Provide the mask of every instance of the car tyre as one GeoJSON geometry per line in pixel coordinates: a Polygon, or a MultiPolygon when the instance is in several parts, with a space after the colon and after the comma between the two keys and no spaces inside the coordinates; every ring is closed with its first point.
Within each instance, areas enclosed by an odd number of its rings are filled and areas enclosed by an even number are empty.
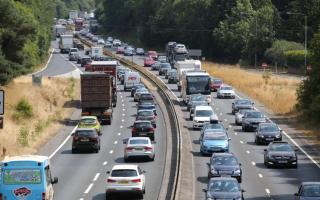
{"type": "Polygon", "coordinates": [[[124,157],[124,162],[127,162],[125,163],[129,162],[129,159],[127,157],[124,157]]]}
{"type": "Polygon", "coordinates": [[[138,195],[138,199],[143,199],[143,193],[139,194],[138,195]]]}
{"type": "Polygon", "coordinates": [[[155,155],[154,154],[152,158],[149,159],[152,161],[156,160],[155,159],[155,155]]]}
{"type": "Polygon", "coordinates": [[[78,151],[74,148],[72,148],[72,154],[78,153],[76,152],[78,151]]]}
{"type": "Polygon", "coordinates": [[[241,183],[242,183],[242,177],[241,175],[238,179],[238,182],[241,183]]]}

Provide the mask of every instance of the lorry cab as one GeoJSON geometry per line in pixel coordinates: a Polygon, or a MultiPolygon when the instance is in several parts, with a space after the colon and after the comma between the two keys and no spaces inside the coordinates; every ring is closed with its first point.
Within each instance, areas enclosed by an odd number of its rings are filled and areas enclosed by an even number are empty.
{"type": "Polygon", "coordinates": [[[51,169],[49,157],[45,156],[31,155],[25,155],[21,156],[7,157],[2,161],[0,166],[1,170],[0,177],[0,199],[7,200],[53,200],[54,193],[53,189],[53,185],[58,182],[58,178],[52,178],[51,173],[51,169]]]}

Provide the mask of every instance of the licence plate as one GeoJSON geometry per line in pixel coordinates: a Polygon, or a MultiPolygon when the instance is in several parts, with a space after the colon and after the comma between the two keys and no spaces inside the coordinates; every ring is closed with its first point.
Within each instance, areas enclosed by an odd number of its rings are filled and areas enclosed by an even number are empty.
{"type": "Polygon", "coordinates": [[[142,151],[144,149],[142,148],[135,148],[136,151],[142,151]]]}
{"type": "Polygon", "coordinates": [[[79,141],[84,142],[88,142],[90,140],[88,139],[82,139],[79,141]]]}
{"type": "Polygon", "coordinates": [[[128,184],[129,182],[130,181],[123,180],[118,182],[120,184],[128,184]]]}
{"type": "Polygon", "coordinates": [[[271,138],[266,138],[267,141],[273,141],[275,139],[271,138]]]}
{"type": "Polygon", "coordinates": [[[280,163],[287,163],[287,161],[277,161],[280,163]]]}

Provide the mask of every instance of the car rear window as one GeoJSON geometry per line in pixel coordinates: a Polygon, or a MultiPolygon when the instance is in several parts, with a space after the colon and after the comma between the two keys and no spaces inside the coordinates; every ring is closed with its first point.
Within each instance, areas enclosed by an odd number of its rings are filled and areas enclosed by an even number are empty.
{"type": "Polygon", "coordinates": [[[111,174],[112,177],[132,177],[137,176],[137,172],[136,170],[126,169],[121,170],[123,169],[119,170],[113,170],[111,174]]]}
{"type": "Polygon", "coordinates": [[[154,115],[153,111],[149,110],[145,110],[147,111],[142,111],[138,112],[138,116],[153,116],[154,115]]]}
{"type": "Polygon", "coordinates": [[[134,126],[136,128],[151,127],[152,127],[152,126],[151,122],[145,121],[147,122],[143,122],[135,123],[134,126]]]}
{"type": "Polygon", "coordinates": [[[81,122],[79,123],[84,124],[92,125],[96,124],[96,120],[92,118],[84,118],[86,119],[81,119],[81,122]]]}
{"type": "Polygon", "coordinates": [[[153,98],[152,94],[141,94],[140,99],[150,100],[154,99],[153,98]]]}
{"type": "Polygon", "coordinates": [[[97,135],[96,134],[96,132],[92,130],[80,130],[82,131],[77,131],[76,134],[77,136],[84,137],[89,137],[97,135]]]}
{"type": "Polygon", "coordinates": [[[131,140],[130,139],[129,144],[149,144],[149,141],[145,139],[133,139],[135,140],[131,140]]]}

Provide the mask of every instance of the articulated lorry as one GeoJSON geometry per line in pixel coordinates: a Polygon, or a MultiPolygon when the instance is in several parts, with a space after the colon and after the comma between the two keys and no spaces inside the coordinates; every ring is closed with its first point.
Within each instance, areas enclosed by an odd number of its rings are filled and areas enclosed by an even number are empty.
{"type": "Polygon", "coordinates": [[[81,100],[82,116],[97,116],[101,124],[111,124],[112,120],[113,112],[113,81],[114,77],[104,73],[100,73],[95,72],[91,73],[87,73],[81,74],[81,100]]]}

